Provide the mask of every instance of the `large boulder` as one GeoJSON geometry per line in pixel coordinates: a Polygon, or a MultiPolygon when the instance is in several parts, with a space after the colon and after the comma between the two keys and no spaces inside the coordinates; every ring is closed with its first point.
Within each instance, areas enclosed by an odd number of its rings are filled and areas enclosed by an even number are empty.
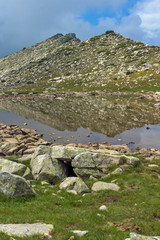
{"type": "Polygon", "coordinates": [[[92,190],[96,192],[96,191],[105,190],[109,190],[118,191],[120,188],[117,184],[113,183],[108,183],[100,181],[99,181],[95,183],[94,183],[92,187],[92,190]]]}
{"type": "Polygon", "coordinates": [[[87,150],[80,148],[73,147],[67,146],[53,146],[51,152],[51,157],[54,158],[59,159],[57,160],[62,160],[71,162],[74,157],[79,154],[83,152],[87,151],[87,150]]]}
{"type": "Polygon", "coordinates": [[[6,172],[2,172],[1,174],[0,172],[0,193],[4,194],[4,195],[17,197],[24,196],[33,196],[35,195],[35,191],[33,189],[27,181],[27,180],[17,175],[11,174],[6,172]]]}
{"type": "Polygon", "coordinates": [[[112,150],[106,150],[102,151],[98,150],[91,150],[91,151],[87,149],[68,146],[56,146],[50,147],[42,145],[38,147],[34,153],[31,161],[32,173],[35,177],[37,179],[43,180],[47,180],[52,183],[55,183],[58,179],[62,179],[71,176],[77,176],[83,178],[91,176],[96,177],[100,177],[105,176],[108,172],[110,166],[116,166],[122,168],[122,171],[128,168],[135,167],[139,165],[140,163],[139,159],[134,157],[128,157],[117,152],[112,150]]]}
{"type": "Polygon", "coordinates": [[[64,162],[56,159],[51,158],[51,154],[49,154],[51,150],[51,148],[43,146],[38,147],[38,148],[33,156],[30,165],[31,163],[32,173],[36,180],[47,180],[51,183],[53,184],[57,182],[57,180],[66,178],[68,174],[68,169],[64,162]]]}
{"type": "Polygon", "coordinates": [[[31,173],[30,169],[23,164],[18,163],[2,158],[0,158],[0,173],[4,172],[8,172],[9,173],[18,175],[23,177],[27,179],[28,180],[32,180],[33,178],[32,174],[31,173]]]}
{"type": "Polygon", "coordinates": [[[77,193],[86,193],[90,192],[90,190],[84,182],[78,177],[69,177],[67,178],[61,183],[59,187],[61,188],[59,189],[64,189],[68,191],[71,191],[72,190],[76,192],[77,193]]]}
{"type": "Polygon", "coordinates": [[[92,175],[95,177],[99,176],[99,177],[104,175],[104,174],[108,169],[108,167],[113,166],[121,166],[123,169],[126,165],[126,167],[135,167],[139,165],[140,163],[139,159],[134,157],[129,157],[124,155],[118,154],[113,154],[111,151],[111,155],[109,152],[106,154],[95,152],[87,151],[89,152],[84,152],[79,154],[73,159],[72,164],[73,169],[74,167],[74,172],[79,176],[83,178],[92,175]]]}
{"type": "Polygon", "coordinates": [[[127,240],[160,240],[160,236],[154,236],[156,237],[150,236],[146,236],[140,235],[136,233],[130,233],[130,238],[124,239],[127,240]]]}

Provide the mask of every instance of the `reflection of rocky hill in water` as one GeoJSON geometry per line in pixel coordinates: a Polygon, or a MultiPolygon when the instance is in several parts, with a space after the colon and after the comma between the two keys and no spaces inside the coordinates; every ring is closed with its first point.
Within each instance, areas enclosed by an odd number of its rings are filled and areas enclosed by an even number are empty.
{"type": "Polygon", "coordinates": [[[49,98],[45,99],[36,98],[32,99],[19,99],[0,101],[0,108],[7,110],[25,117],[33,119],[50,126],[55,128],[59,130],[66,130],[75,131],[78,127],[88,128],[93,131],[105,134],[108,136],[114,136],[132,128],[142,127],[146,124],[156,124],[160,123],[160,113],[159,109],[155,106],[155,102],[143,99],[133,96],[109,96],[105,97],[79,97],[75,98],[71,97],[53,99],[49,98]]]}

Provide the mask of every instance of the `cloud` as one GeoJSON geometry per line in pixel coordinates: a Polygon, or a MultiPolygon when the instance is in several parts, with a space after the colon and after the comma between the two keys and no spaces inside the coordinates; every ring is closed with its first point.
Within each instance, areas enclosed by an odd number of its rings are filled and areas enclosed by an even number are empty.
{"type": "Polygon", "coordinates": [[[138,16],[140,16],[142,22],[141,23],[141,28],[147,33],[148,37],[149,38],[153,38],[157,37],[160,33],[160,1],[158,0],[151,0],[153,1],[147,0],[143,1],[138,3],[135,8],[135,12],[136,12],[138,16]]]}
{"type": "Polygon", "coordinates": [[[0,0],[0,56],[2,56],[29,46],[41,41],[59,32],[65,33],[74,32],[82,39],[86,39],[96,34],[102,33],[100,29],[98,31],[98,27],[95,27],[90,23],[81,19],[81,16],[90,9],[101,12],[107,11],[107,9],[112,9],[112,11],[117,11],[127,0],[98,0],[66,0],[68,1],[60,0],[4,0],[0,0]]]}
{"type": "Polygon", "coordinates": [[[107,30],[111,30],[111,29],[135,40],[139,40],[155,44],[157,43],[160,35],[160,28],[158,24],[160,19],[159,13],[160,11],[160,0],[136,0],[135,5],[130,11],[129,16],[122,16],[122,13],[130,0],[80,0],[57,0],[0,0],[0,56],[3,56],[12,53],[21,49],[32,45],[56,34],[61,33],[65,34],[71,32],[75,32],[77,36],[82,40],[85,40],[93,36],[104,33],[107,30]],[[83,19],[83,15],[89,11],[93,11],[98,12],[98,15],[107,16],[107,13],[113,13],[114,17],[100,17],[97,25],[94,25],[88,20],[83,19]]]}
{"type": "Polygon", "coordinates": [[[125,16],[122,16],[120,20],[118,21],[117,19],[113,18],[104,18],[99,20],[99,27],[101,27],[105,25],[107,27],[109,26],[117,32],[121,34],[134,40],[136,40],[144,42],[153,45],[160,45],[159,39],[160,39],[160,7],[160,1],[158,0],[141,0],[143,1],[138,1],[133,8],[129,10],[129,15],[125,16]]]}

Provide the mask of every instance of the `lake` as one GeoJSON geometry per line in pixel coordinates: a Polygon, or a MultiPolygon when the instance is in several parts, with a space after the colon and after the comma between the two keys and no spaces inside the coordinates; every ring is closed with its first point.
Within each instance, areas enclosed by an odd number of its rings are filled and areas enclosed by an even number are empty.
{"type": "Polygon", "coordinates": [[[141,99],[139,96],[97,96],[73,97],[45,98],[33,97],[32,99],[24,98],[25,99],[17,98],[0,100],[0,122],[7,124],[15,124],[21,127],[24,127],[24,123],[27,123],[27,128],[36,129],[38,133],[42,133],[45,140],[55,143],[65,144],[70,143],[106,142],[113,144],[127,144],[134,151],[137,146],[148,148],[160,148],[160,110],[157,106],[155,100],[141,99]]]}

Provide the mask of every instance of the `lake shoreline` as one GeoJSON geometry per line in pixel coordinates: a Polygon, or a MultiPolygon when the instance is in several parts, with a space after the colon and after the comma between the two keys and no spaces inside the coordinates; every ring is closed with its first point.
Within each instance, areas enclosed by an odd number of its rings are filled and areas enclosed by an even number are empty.
{"type": "Polygon", "coordinates": [[[88,142],[87,144],[83,144],[79,143],[80,144],[73,143],[65,144],[53,143],[55,144],[43,140],[43,136],[39,134],[37,134],[36,130],[33,130],[25,128],[21,128],[16,125],[8,125],[0,123],[0,156],[2,157],[6,157],[12,155],[20,156],[18,157],[23,160],[30,159],[36,148],[40,145],[53,146],[57,145],[62,146],[66,146],[82,148],[90,150],[98,150],[102,152],[106,150],[110,150],[117,151],[124,154],[136,155],[140,155],[144,157],[148,160],[150,161],[155,159],[160,158],[160,149],[152,148],[149,149],[137,147],[136,152],[132,152],[130,148],[125,144],[121,144],[116,145],[110,144],[106,142],[101,143],[93,142],[88,142]]]}
{"type": "Polygon", "coordinates": [[[140,98],[153,99],[157,101],[160,101],[160,92],[107,92],[94,91],[90,92],[65,92],[47,93],[18,93],[4,94],[0,94],[0,100],[9,99],[22,98],[26,98],[30,99],[35,97],[44,98],[49,98],[68,97],[74,97],[93,96],[125,96],[132,95],[140,97],[140,98]]]}

